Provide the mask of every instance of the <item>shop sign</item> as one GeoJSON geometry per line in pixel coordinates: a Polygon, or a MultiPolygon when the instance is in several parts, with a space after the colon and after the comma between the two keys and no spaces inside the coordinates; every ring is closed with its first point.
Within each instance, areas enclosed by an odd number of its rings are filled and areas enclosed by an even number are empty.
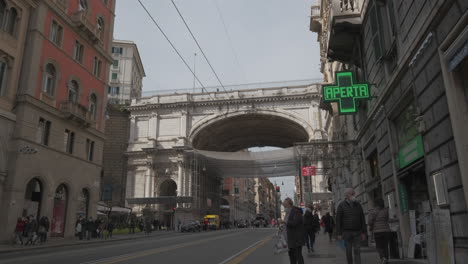
{"type": "Polygon", "coordinates": [[[338,102],[338,109],[340,114],[353,114],[357,112],[356,102],[357,100],[370,99],[369,85],[366,83],[359,84],[355,84],[354,77],[352,72],[336,72],[336,85],[326,85],[322,86],[323,98],[324,102],[338,102]]]}
{"type": "Polygon", "coordinates": [[[302,167],[302,176],[315,176],[316,174],[316,167],[314,166],[305,166],[307,167],[302,167]]]}
{"type": "Polygon", "coordinates": [[[418,136],[405,145],[404,147],[400,149],[398,157],[399,163],[399,168],[403,168],[420,158],[424,156],[424,151],[422,137],[423,136],[419,135],[418,136]]]}
{"type": "Polygon", "coordinates": [[[405,185],[401,184],[399,184],[398,188],[399,192],[400,202],[400,209],[402,214],[404,214],[408,212],[409,210],[409,204],[407,191],[405,185]]]}

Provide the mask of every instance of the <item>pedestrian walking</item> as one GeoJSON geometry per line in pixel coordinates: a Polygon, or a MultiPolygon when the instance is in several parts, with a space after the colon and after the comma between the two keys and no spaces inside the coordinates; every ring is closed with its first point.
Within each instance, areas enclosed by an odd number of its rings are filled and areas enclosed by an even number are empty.
{"type": "Polygon", "coordinates": [[[96,228],[95,223],[92,218],[93,217],[89,217],[88,221],[86,223],[86,236],[87,240],[90,240],[95,232],[96,228]]]}
{"type": "Polygon", "coordinates": [[[75,226],[75,234],[79,239],[80,240],[84,239],[83,238],[83,227],[82,222],[83,220],[81,216],[80,216],[78,220],[76,221],[75,226]]]}
{"type": "Polygon", "coordinates": [[[129,225],[129,233],[131,234],[135,234],[135,230],[136,226],[135,219],[132,217],[131,217],[129,225]]]}
{"type": "Polygon", "coordinates": [[[360,252],[361,240],[366,240],[366,226],[364,213],[361,204],[355,199],[355,191],[351,188],[347,188],[344,194],[346,200],[340,203],[337,209],[336,224],[338,240],[344,240],[345,244],[347,261],[348,264],[361,264],[361,259],[360,252]],[[354,258],[352,257],[354,252],[354,258]]]}
{"type": "Polygon", "coordinates": [[[112,221],[109,221],[107,226],[107,230],[108,234],[107,235],[108,238],[112,238],[114,227],[114,225],[112,221]]]}
{"type": "Polygon", "coordinates": [[[305,232],[302,212],[300,208],[294,206],[291,198],[286,198],[283,203],[286,213],[285,220],[286,226],[287,242],[289,250],[289,258],[291,264],[303,264],[304,260],[302,254],[302,248],[305,244],[304,237],[305,232]]]}
{"type": "Polygon", "coordinates": [[[329,234],[329,241],[331,244],[332,240],[333,231],[335,224],[335,222],[333,218],[330,214],[328,211],[322,218],[321,222],[323,223],[324,227],[324,232],[329,234]]]}
{"type": "Polygon", "coordinates": [[[389,214],[388,209],[384,207],[384,203],[383,199],[375,199],[374,203],[376,207],[370,212],[369,217],[369,226],[371,233],[373,233],[377,248],[382,264],[388,263],[389,255],[389,242],[391,238],[391,230],[389,226],[389,214]]]}
{"type": "Polygon", "coordinates": [[[38,233],[40,245],[46,242],[47,238],[47,234],[49,230],[50,225],[49,220],[47,216],[43,216],[40,220],[39,222],[38,233]]]}
{"type": "Polygon", "coordinates": [[[306,244],[308,251],[308,253],[314,252],[315,235],[316,233],[320,228],[320,224],[316,216],[312,214],[312,208],[310,207],[308,208],[307,208],[305,213],[304,216],[305,238],[306,244]]]}
{"type": "Polygon", "coordinates": [[[17,221],[14,233],[15,237],[15,243],[23,245],[23,236],[26,224],[24,218],[20,217],[17,220],[17,221]]]}
{"type": "Polygon", "coordinates": [[[38,222],[37,222],[36,218],[32,215],[31,214],[28,218],[28,221],[25,227],[25,232],[27,240],[26,241],[25,245],[34,245],[37,239],[38,222]]]}

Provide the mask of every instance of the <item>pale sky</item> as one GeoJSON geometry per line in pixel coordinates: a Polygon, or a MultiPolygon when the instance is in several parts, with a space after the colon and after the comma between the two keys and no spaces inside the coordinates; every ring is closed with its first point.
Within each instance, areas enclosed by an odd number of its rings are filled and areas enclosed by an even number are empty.
{"type": "MultiPolygon", "coordinates": [[[[316,34],[309,31],[310,8],[317,0],[175,0],[176,3],[224,85],[233,84],[321,78],[319,70],[319,47],[316,34]],[[219,14],[224,18],[227,34],[219,14]]],[[[144,91],[181,89],[193,87],[193,76],[155,26],[136,0],[117,0],[114,39],[133,40],[138,46],[147,76],[144,80],[144,91]]],[[[217,81],[188,32],[170,0],[142,0],[142,1],[192,68],[194,63],[194,53],[198,54],[196,61],[196,74],[205,86],[219,85],[217,81]]]]}

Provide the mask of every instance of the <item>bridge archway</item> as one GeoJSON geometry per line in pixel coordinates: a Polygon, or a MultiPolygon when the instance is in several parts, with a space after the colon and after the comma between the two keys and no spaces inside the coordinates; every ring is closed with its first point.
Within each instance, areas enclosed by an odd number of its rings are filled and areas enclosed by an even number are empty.
{"type": "Polygon", "coordinates": [[[291,114],[273,111],[240,111],[227,114],[219,115],[200,122],[194,126],[190,135],[190,139],[194,148],[201,150],[232,152],[243,150],[251,147],[268,146],[283,148],[292,147],[295,142],[307,142],[313,138],[314,133],[312,127],[305,121],[291,114]]]}

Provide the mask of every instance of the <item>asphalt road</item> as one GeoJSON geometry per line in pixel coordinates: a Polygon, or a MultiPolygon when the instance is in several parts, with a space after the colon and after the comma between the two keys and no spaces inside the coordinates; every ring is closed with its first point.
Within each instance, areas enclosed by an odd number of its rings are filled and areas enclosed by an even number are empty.
{"type": "Polygon", "coordinates": [[[273,250],[275,229],[239,229],[238,230],[216,231],[197,233],[176,233],[162,237],[153,237],[109,243],[76,246],[61,248],[36,250],[29,252],[6,253],[0,255],[0,263],[45,264],[57,263],[72,264],[102,264],[167,263],[171,264],[186,263],[199,263],[210,264],[259,263],[280,264],[287,263],[287,255],[274,255],[273,250]]]}

